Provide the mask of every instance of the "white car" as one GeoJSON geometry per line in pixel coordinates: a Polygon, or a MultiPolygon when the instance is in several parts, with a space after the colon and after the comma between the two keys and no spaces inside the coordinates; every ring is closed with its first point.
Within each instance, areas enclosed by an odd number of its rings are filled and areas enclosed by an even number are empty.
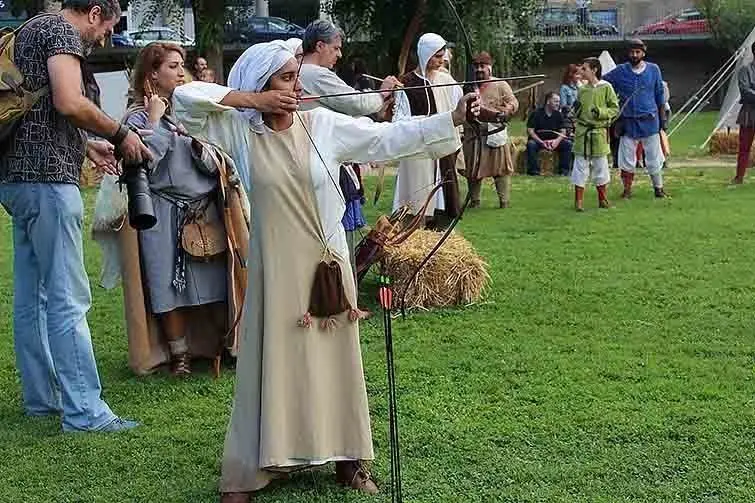
{"type": "Polygon", "coordinates": [[[168,27],[153,27],[148,29],[129,32],[129,35],[137,47],[143,47],[153,42],[165,42],[176,43],[185,46],[194,46],[194,40],[181,36],[175,29],[168,27]]]}

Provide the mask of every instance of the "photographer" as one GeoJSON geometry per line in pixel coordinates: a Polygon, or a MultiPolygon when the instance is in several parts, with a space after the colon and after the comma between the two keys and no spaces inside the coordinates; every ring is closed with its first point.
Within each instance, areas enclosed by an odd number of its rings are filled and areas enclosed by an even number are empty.
{"type": "MultiPolygon", "coordinates": [[[[170,102],[174,89],[185,82],[184,51],[180,46],[166,43],[152,43],[139,52],[134,71],[132,86],[136,100],[123,119],[126,126],[155,131],[146,141],[155,159],[146,166],[128,166],[130,207],[141,197],[147,197],[147,207],[153,208],[156,222],[152,228],[138,231],[138,251],[141,275],[124,274],[124,280],[131,290],[141,290],[148,314],[156,318],[161,333],[146,333],[138,329],[146,324],[135,322],[136,316],[127,298],[127,322],[131,356],[141,348],[167,345],[172,373],[178,377],[191,374],[191,358],[200,356],[210,358],[215,355],[228,326],[226,304],[228,288],[228,270],[225,251],[214,253],[209,260],[197,260],[183,248],[184,238],[191,239],[186,226],[201,220],[203,230],[224,237],[224,223],[217,204],[219,181],[217,165],[203,154],[203,147],[180,132],[176,120],[171,118],[170,102]]],[[[152,370],[149,366],[161,363],[159,355],[149,355],[139,361],[149,361],[150,365],[143,367],[137,364],[134,369],[138,374],[152,370]]]]}
{"type": "Polygon", "coordinates": [[[101,170],[115,172],[114,145],[127,160],[137,162],[150,158],[149,151],[136,134],[120,126],[83,94],[82,63],[94,46],[102,45],[122,15],[118,0],[65,0],[61,12],[35,17],[15,34],[15,63],[24,78],[27,92],[50,89],[20,121],[4,146],[0,162],[0,201],[12,217],[14,250],[14,342],[23,393],[24,411],[31,416],[61,415],[63,431],[118,431],[132,428],[138,424],[118,418],[101,398],[101,388],[86,316],[91,304],[91,295],[83,258],[82,227],[84,208],[78,186],[81,168],[86,156],[101,170]],[[86,141],[85,131],[111,141],[86,141]]]}

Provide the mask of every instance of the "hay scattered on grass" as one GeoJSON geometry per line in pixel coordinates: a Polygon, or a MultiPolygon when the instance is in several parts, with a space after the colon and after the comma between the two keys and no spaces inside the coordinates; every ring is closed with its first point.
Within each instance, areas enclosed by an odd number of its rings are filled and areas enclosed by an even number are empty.
{"type": "Polygon", "coordinates": [[[714,155],[735,155],[738,151],[739,142],[738,131],[733,131],[721,130],[714,133],[709,144],[709,152],[714,155]]]}
{"type": "MultiPolygon", "coordinates": [[[[483,258],[479,256],[471,244],[455,231],[421,271],[409,290],[406,299],[406,309],[425,309],[474,304],[482,298],[489,283],[488,265],[483,258]]],[[[435,246],[442,234],[437,232],[422,230],[414,232],[403,244],[396,247],[387,247],[384,260],[388,274],[393,278],[395,297],[400,297],[417,268],[430,251],[435,246]]]]}

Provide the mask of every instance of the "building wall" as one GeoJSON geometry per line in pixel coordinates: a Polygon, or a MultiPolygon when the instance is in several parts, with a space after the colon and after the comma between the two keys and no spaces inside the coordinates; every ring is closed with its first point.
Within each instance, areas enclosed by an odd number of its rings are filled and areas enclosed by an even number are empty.
{"type": "MultiPolygon", "coordinates": [[[[693,49],[674,47],[653,49],[652,43],[649,48],[648,60],[660,65],[664,78],[668,82],[672,97],[671,102],[676,109],[696,92],[716,73],[729,57],[728,53],[704,44],[693,49]],[[680,50],[693,53],[695,57],[679,58],[680,50]]],[[[546,50],[542,63],[535,71],[547,75],[546,82],[541,92],[558,89],[566,66],[570,63],[580,63],[584,58],[592,56],[597,57],[603,51],[599,48],[594,49],[546,50]]],[[[710,99],[709,108],[718,108],[728,87],[724,84],[720,91],[710,99]]],[[[626,61],[626,53],[622,48],[608,51],[618,65],[626,61]]]]}

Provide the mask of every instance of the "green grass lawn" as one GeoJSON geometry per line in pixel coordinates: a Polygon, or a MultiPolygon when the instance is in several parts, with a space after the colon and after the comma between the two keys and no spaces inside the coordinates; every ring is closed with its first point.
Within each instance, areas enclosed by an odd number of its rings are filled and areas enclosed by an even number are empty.
{"type": "MultiPolygon", "coordinates": [[[[489,262],[492,284],[486,300],[471,308],[414,314],[394,321],[399,387],[405,497],[411,502],[662,502],[707,503],[755,501],[755,321],[751,310],[755,297],[755,221],[747,209],[755,207],[755,183],[732,190],[724,186],[731,169],[676,169],[667,175],[671,200],[655,201],[643,176],[634,200],[598,212],[592,188],[584,215],[571,210],[572,192],[565,179],[515,178],[512,210],[494,209],[494,193],[486,183],[483,208],[469,211],[459,229],[489,262]]],[[[227,371],[218,381],[203,373],[181,382],[164,376],[136,378],[128,370],[120,289],[109,293],[95,286],[100,263],[99,250],[86,239],[87,266],[93,286],[94,305],[89,317],[106,398],[118,414],[143,421],[143,428],[120,435],[62,434],[55,419],[28,419],[22,416],[11,337],[12,253],[9,219],[0,214],[0,452],[0,502],[174,502],[207,503],[215,501],[224,434],[232,398],[234,375],[227,371]]],[[[363,325],[362,338],[377,457],[373,470],[385,488],[388,479],[387,408],[382,329],[379,316],[363,325]]],[[[300,474],[292,482],[276,484],[257,498],[261,502],[390,501],[385,491],[374,499],[339,490],[327,472],[300,474]]],[[[371,220],[390,203],[387,194],[378,209],[368,207],[371,220]]],[[[620,189],[615,181],[609,193],[615,197],[620,189]]],[[[94,192],[85,193],[91,209],[94,192]]]]}

